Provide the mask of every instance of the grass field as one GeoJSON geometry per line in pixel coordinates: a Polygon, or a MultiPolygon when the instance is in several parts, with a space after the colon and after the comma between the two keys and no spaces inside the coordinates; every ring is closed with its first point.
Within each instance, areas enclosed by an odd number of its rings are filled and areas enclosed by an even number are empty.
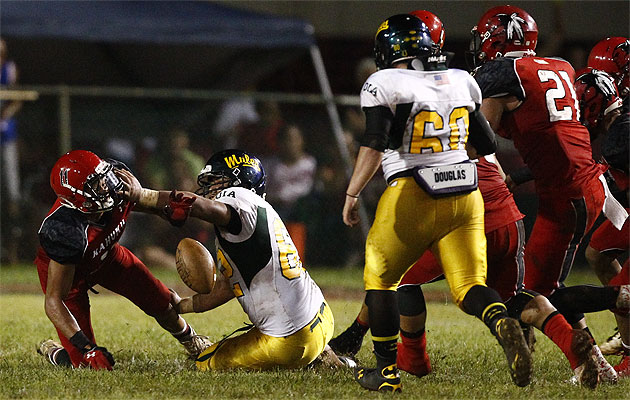
{"type": "MultiPolygon", "coordinates": [[[[321,367],[308,370],[258,372],[198,372],[186,357],[181,346],[152,320],[123,298],[109,295],[105,289],[98,295],[91,295],[94,327],[98,341],[112,352],[117,362],[113,372],[54,368],[35,352],[36,344],[43,339],[55,337],[55,331],[46,317],[34,267],[29,265],[20,267],[0,267],[0,398],[153,399],[198,399],[202,398],[277,399],[294,398],[319,399],[381,398],[383,394],[367,392],[354,383],[349,370],[332,370],[321,367]]],[[[573,386],[567,382],[572,372],[560,351],[538,331],[534,365],[534,380],[528,388],[518,388],[511,383],[502,351],[482,323],[460,311],[448,301],[443,282],[426,287],[429,316],[427,324],[428,351],[432,360],[434,373],[421,379],[402,373],[403,393],[398,398],[462,398],[542,399],[553,398],[576,399],[630,399],[630,379],[616,385],[602,385],[593,391],[573,386]]],[[[310,272],[326,293],[336,320],[336,333],[341,332],[354,318],[361,302],[361,271],[351,269],[318,269],[310,272]]],[[[247,319],[237,302],[233,301],[216,310],[203,314],[186,315],[186,319],[200,332],[216,340],[242,326],[247,319]]],[[[597,340],[602,341],[611,333],[614,323],[609,312],[588,315],[589,324],[597,340]]],[[[169,285],[185,293],[185,289],[174,271],[158,270],[156,274],[169,285]]],[[[365,364],[373,364],[369,334],[358,357],[365,364]]],[[[574,274],[573,282],[595,282],[595,277],[588,273],[574,274]]],[[[616,363],[619,357],[609,357],[610,361],[616,363]]]]}

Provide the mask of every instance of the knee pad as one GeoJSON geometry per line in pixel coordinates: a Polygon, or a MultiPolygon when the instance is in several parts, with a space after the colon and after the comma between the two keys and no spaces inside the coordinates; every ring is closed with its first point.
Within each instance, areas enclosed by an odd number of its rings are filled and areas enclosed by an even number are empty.
{"type": "Polygon", "coordinates": [[[426,311],[426,305],[423,293],[420,285],[404,285],[397,288],[398,296],[398,307],[401,316],[413,316],[418,315],[426,311]]]}
{"type": "Polygon", "coordinates": [[[512,297],[505,303],[509,316],[518,320],[520,320],[521,314],[526,305],[538,294],[535,292],[524,289],[519,291],[516,295],[512,297]]]}

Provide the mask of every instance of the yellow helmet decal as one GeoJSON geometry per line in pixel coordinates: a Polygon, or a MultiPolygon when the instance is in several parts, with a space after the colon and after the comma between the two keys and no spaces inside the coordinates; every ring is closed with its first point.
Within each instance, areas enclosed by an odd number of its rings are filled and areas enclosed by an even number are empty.
{"type": "Polygon", "coordinates": [[[385,20],[379,27],[376,32],[375,37],[378,36],[379,33],[384,30],[389,29],[389,20],[385,20]]]}
{"type": "Polygon", "coordinates": [[[228,168],[232,169],[240,165],[244,165],[252,167],[257,170],[261,170],[257,160],[250,158],[247,154],[238,158],[235,154],[228,157],[224,158],[224,160],[228,168]]]}

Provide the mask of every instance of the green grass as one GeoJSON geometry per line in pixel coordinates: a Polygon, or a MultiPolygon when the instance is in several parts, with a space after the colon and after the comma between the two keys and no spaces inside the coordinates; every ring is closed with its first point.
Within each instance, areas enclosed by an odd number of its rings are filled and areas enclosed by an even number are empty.
{"type": "MultiPolygon", "coordinates": [[[[296,371],[242,372],[198,372],[186,357],[181,346],[151,319],[122,297],[108,295],[106,289],[99,295],[91,295],[94,328],[98,341],[112,352],[117,361],[114,372],[54,368],[35,352],[36,344],[43,339],[55,337],[56,333],[43,312],[43,295],[39,292],[34,266],[3,268],[0,273],[0,398],[100,398],[115,399],[138,398],[148,399],[251,398],[270,399],[298,398],[319,399],[382,398],[382,394],[366,392],[353,382],[350,371],[320,368],[296,371]]],[[[526,398],[605,399],[628,398],[630,379],[615,386],[603,385],[594,391],[572,386],[567,381],[571,374],[568,364],[559,350],[539,332],[534,361],[534,380],[528,388],[518,388],[511,383],[502,351],[482,323],[458,310],[454,305],[441,301],[428,303],[429,317],[427,323],[428,350],[434,367],[434,373],[421,379],[403,373],[403,393],[397,398],[500,398],[505,399],[526,398]]],[[[341,332],[354,318],[362,302],[355,294],[347,300],[337,294],[344,291],[353,292],[361,287],[361,271],[324,269],[310,271],[327,293],[336,293],[329,302],[336,318],[336,333],[341,332]]],[[[201,333],[217,339],[241,326],[247,319],[237,303],[233,301],[216,310],[203,314],[185,315],[186,319],[201,333]]],[[[613,318],[608,311],[589,315],[589,323],[597,340],[605,340],[614,326],[613,318]]],[[[365,364],[373,364],[369,334],[358,357],[365,364]]],[[[176,272],[160,270],[155,273],[169,285],[180,286],[176,272]]],[[[609,357],[610,362],[617,362],[618,357],[609,357]]]]}

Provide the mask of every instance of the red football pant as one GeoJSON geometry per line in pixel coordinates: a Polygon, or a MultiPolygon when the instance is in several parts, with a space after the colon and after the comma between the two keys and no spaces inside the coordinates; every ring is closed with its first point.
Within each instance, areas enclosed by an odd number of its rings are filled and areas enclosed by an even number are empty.
{"type": "MultiPolygon", "coordinates": [[[[486,233],[487,245],[487,259],[488,263],[487,280],[487,286],[496,290],[504,301],[514,296],[517,290],[522,287],[524,274],[524,250],[525,234],[522,219],[515,222],[486,233]]],[[[442,276],[442,270],[437,260],[430,251],[426,251],[422,256],[404,276],[399,286],[428,283],[442,276]]]]}
{"type": "MultiPolygon", "coordinates": [[[[128,299],[150,316],[159,316],[167,311],[170,303],[170,293],[167,287],[150,273],[147,267],[128,249],[119,245],[112,247],[110,260],[89,277],[90,285],[98,284],[128,299]]],[[[85,279],[75,279],[71,289],[64,303],[76,320],[80,328],[92,342],[96,343],[91,323],[90,306],[88,292],[89,286],[85,279]]],[[[78,365],[83,358],[83,354],[70,343],[68,339],[57,330],[60,341],[69,354],[73,364],[78,365]]],[[[39,259],[35,259],[42,289],[45,294],[47,285],[48,264],[39,259]]],[[[81,268],[80,264],[77,268],[81,268]]]]}
{"type": "MultiPolygon", "coordinates": [[[[589,245],[590,247],[599,252],[614,251],[622,252],[629,249],[630,245],[630,224],[627,219],[621,230],[617,230],[607,218],[594,232],[590,240],[589,245]]],[[[625,210],[630,211],[630,208],[625,210]]]]}
{"type": "Polygon", "coordinates": [[[598,179],[594,179],[584,191],[584,197],[577,199],[564,198],[559,196],[540,195],[537,217],[529,239],[526,245],[525,263],[526,267],[525,278],[525,287],[546,296],[550,295],[567,277],[573,264],[578,247],[583,237],[593,226],[602,209],[605,197],[603,185],[598,179]]]}

